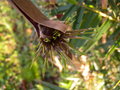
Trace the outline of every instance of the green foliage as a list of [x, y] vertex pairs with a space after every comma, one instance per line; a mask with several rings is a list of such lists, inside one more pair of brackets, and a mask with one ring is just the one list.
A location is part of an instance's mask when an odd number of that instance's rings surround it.
[[107, 32], [108, 29], [113, 25], [114, 25], [111, 21], [107, 20], [109, 21], [105, 21], [101, 26], [102, 27], [97, 28], [96, 32], [98, 32], [92, 37], [94, 38], [89, 39], [85, 44], [84, 51], [86, 52], [87, 51], [94, 46], [96, 42], [100, 39], [105, 32]]
[[[95, 90], [120, 90], [120, 84], [118, 83], [120, 79], [120, 73], [119, 75], [120, 69], [120, 3], [119, 5], [120, 0], [108, 0], [108, 5], [106, 9], [102, 9], [101, 4], [99, 0], [56, 0], [59, 2], [57, 7], [52, 9], [51, 11], [43, 7], [50, 4], [42, 1], [32, 0], [35, 4], [38, 3], [41, 7], [43, 11], [49, 17], [56, 16], [59, 14], [63, 15], [61, 19], [62, 20], [73, 28], [73, 30], [89, 29], [91, 28], [93, 29], [84, 32], [78, 36], [82, 37], [84, 39], [72, 39], [68, 40], [69, 42], [69, 46], [73, 49], [72, 53], [78, 58], [72, 61], [65, 60], [66, 57], [60, 52], [61, 60], [54, 62], [48, 62], [47, 60], [36, 55], [36, 50], [37, 44], [34, 40], [35, 36], [32, 26], [18, 13], [9, 5], [7, 1], [0, 1], [0, 59], [0, 90], [16, 90], [26, 88], [27, 90], [31, 89], [38, 90], [86, 90], [90, 89]], [[59, 59], [58, 56], [53, 56], [54, 58]], [[64, 66], [61, 66], [60, 62], [61, 62]], [[85, 4], [81, 4], [82, 1]], [[61, 67], [64, 69], [61, 71]]]

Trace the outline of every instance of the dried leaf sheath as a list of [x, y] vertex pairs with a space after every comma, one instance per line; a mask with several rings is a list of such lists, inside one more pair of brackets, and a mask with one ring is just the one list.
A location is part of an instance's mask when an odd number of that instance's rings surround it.
[[20, 11], [23, 15], [24, 16], [29, 20], [27, 21], [30, 21], [35, 28], [39, 37], [39, 40], [43, 47], [39, 50], [38, 48], [39, 53], [41, 53], [41, 56], [45, 58], [45, 57], [50, 56], [45, 54], [46, 53], [50, 51], [57, 51], [57, 47], [59, 47], [59, 51], [58, 52], [64, 51], [63, 52], [70, 58], [72, 58], [70, 53], [69, 50], [69, 48], [63, 43], [67, 43], [66, 42], [63, 37], [64, 36], [67, 29], [67, 25], [64, 24], [60, 21], [56, 21], [50, 20], [40, 12], [38, 8], [37, 8], [28, 0], [8, 0], [12, 5]]
[[[29, 0], [8, 0], [12, 5], [20, 11], [23, 15], [24, 16], [28, 19], [35, 28], [39, 37], [38, 39], [40, 44], [39, 48], [38, 49], [38, 53], [45, 59], [46, 57], [50, 58], [52, 56], [48, 54], [51, 52], [57, 52], [58, 55], [64, 55], [64, 57], [71, 59], [72, 59], [73, 56], [70, 49], [71, 49], [67, 43], [67, 38], [76, 38], [76, 35], [78, 35], [82, 33], [81, 31], [66, 31], [67, 29], [67, 25], [64, 24], [60, 21], [56, 21], [50, 20], [40, 12], [38, 8], [36, 8], [34, 4]], [[79, 38], [81, 38], [80, 36]]]
[[68, 26], [64, 24], [60, 21], [56, 21], [50, 20], [40, 12], [40, 10], [29, 0], [8, 0], [11, 4], [19, 10], [23, 15], [24, 16], [29, 20], [24, 14], [25, 14], [35, 22], [41, 25], [55, 29], [60, 31], [64, 33], [66, 32], [67, 27]]

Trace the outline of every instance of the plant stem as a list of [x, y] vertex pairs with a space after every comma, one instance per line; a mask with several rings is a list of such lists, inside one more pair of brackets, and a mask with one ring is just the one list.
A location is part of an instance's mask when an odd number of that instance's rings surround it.
[[89, 7], [86, 5], [84, 4], [86, 3], [78, 3], [77, 5], [81, 7], [85, 7], [84, 8], [96, 13], [100, 15], [101, 16], [113, 21], [118, 22], [120, 23], [120, 22], [119, 18], [118, 20], [114, 18], [113, 17], [106, 14], [94, 8]]

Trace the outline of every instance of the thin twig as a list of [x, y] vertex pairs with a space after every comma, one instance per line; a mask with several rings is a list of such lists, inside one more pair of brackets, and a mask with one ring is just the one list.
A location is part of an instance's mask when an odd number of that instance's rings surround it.
[[113, 88], [114, 90], [120, 83], [120, 79], [115, 85]]
[[71, 33], [76, 32], [80, 33], [78, 32], [90, 31], [96, 29], [94, 28], [90, 28], [86, 29], [82, 29], [69, 31], [66, 31], [66, 33]]
[[109, 19], [110, 20], [117, 22], [120, 22], [120, 20], [118, 20], [102, 12], [94, 8], [89, 7], [86, 5], [84, 4], [86, 3], [78, 3], [77, 5], [81, 7], [85, 7], [84, 8], [94, 12], [99, 14], [101, 16]]

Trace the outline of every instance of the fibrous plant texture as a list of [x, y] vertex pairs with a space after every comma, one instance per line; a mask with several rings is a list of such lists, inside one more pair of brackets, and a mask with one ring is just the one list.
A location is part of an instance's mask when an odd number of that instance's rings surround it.
[[75, 36], [80, 34], [83, 32], [81, 31], [67, 31], [68, 26], [62, 22], [60, 21], [49, 20], [48, 18], [41, 13], [39, 9], [35, 7], [35, 6], [31, 1], [27, 0], [8, 0], [9, 2], [23, 14], [34, 27], [37, 33], [38, 37], [39, 45], [38, 49], [38, 53], [44, 58], [48, 57], [52, 57], [53, 56], [53, 52], [57, 54], [60, 54], [61, 56], [61, 53], [66, 57], [69, 59], [72, 59], [72, 54], [71, 54], [69, 45], [67, 43], [69, 38], [76, 38], [78, 39], [82, 37]]

